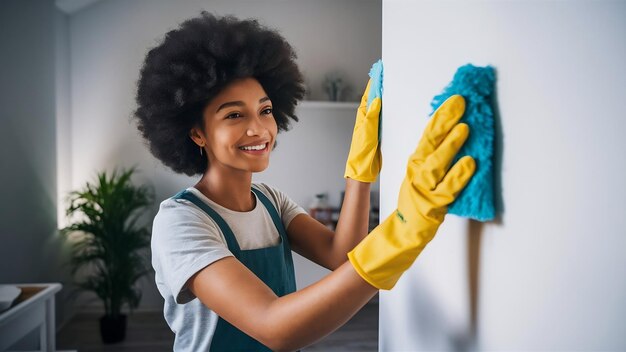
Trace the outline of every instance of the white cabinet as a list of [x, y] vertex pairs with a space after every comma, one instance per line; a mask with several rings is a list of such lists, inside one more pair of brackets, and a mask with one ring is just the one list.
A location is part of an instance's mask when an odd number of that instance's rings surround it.
[[22, 291], [12, 307], [0, 314], [0, 351], [5, 351], [19, 341], [26, 335], [37, 329], [39, 330], [39, 341], [40, 351], [55, 351], [56, 347], [55, 340], [56, 329], [55, 328], [55, 293], [61, 290], [62, 285], [58, 283], [46, 283], [42, 284], [16, 284]]

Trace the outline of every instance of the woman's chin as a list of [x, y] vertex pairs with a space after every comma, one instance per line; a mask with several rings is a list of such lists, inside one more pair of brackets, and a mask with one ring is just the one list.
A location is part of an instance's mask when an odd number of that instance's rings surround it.
[[250, 171], [254, 173], [259, 173], [264, 171], [268, 168], [269, 164], [269, 162], [260, 164], [256, 165], [252, 165], [250, 168]]

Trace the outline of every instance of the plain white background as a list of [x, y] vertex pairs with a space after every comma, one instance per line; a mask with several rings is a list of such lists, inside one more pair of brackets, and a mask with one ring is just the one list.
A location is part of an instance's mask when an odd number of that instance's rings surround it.
[[414, 148], [431, 111], [429, 102], [450, 82], [457, 68], [467, 63], [495, 66], [497, 73], [497, 102], [499, 113], [499, 172], [504, 211], [499, 223], [484, 224], [480, 252], [477, 335], [471, 335], [469, 316], [467, 220], [449, 215], [440, 231], [393, 291], [381, 294], [381, 351], [452, 350], [626, 350], [626, 223], [624, 200], [626, 196], [625, 115], [626, 107], [626, 1], [417, 1], [383, 0], [383, 60], [385, 64], [383, 150], [385, 165], [381, 178], [381, 217], [393, 212], [407, 157]]

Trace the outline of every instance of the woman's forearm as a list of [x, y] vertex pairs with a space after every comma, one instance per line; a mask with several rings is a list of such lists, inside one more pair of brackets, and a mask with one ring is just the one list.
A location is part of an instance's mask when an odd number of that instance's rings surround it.
[[336, 270], [321, 280], [303, 289], [293, 293], [276, 299], [268, 306], [263, 319], [267, 324], [272, 324], [266, 330], [269, 336], [266, 336], [265, 342], [274, 349], [289, 351], [304, 347], [331, 333], [344, 324], [366, 304], [378, 291], [359, 276], [348, 261]]
[[288, 351], [304, 347], [324, 337], [344, 324], [375, 295], [378, 289], [367, 282], [360, 276], [350, 262], [345, 263], [314, 284], [292, 293], [280, 297], [251, 271], [234, 257], [225, 257], [206, 267], [189, 279], [188, 286], [191, 291], [206, 306], [228, 322], [273, 350]]
[[350, 251], [366, 236], [368, 232], [370, 205], [370, 183], [366, 183], [346, 178], [346, 188], [339, 219], [333, 241], [333, 253], [341, 257], [343, 262], [346, 258], [345, 254]]

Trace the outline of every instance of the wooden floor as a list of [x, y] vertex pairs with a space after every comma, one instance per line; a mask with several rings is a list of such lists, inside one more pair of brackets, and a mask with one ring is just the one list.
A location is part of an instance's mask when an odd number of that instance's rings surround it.
[[[79, 313], [61, 329], [57, 336], [57, 350], [77, 350], [78, 352], [129, 351], [139, 352], [144, 351], [156, 352], [163, 351], [172, 351], [173, 341], [173, 334], [165, 322], [161, 312], [136, 312], [129, 318], [126, 340], [120, 343], [108, 345], [103, 345], [100, 339], [98, 321], [100, 315], [95, 313]], [[304, 349], [307, 352], [317, 351], [340, 352], [362, 352], [378, 350], [378, 303], [369, 303], [346, 324], [338, 330], [321, 341]]]

